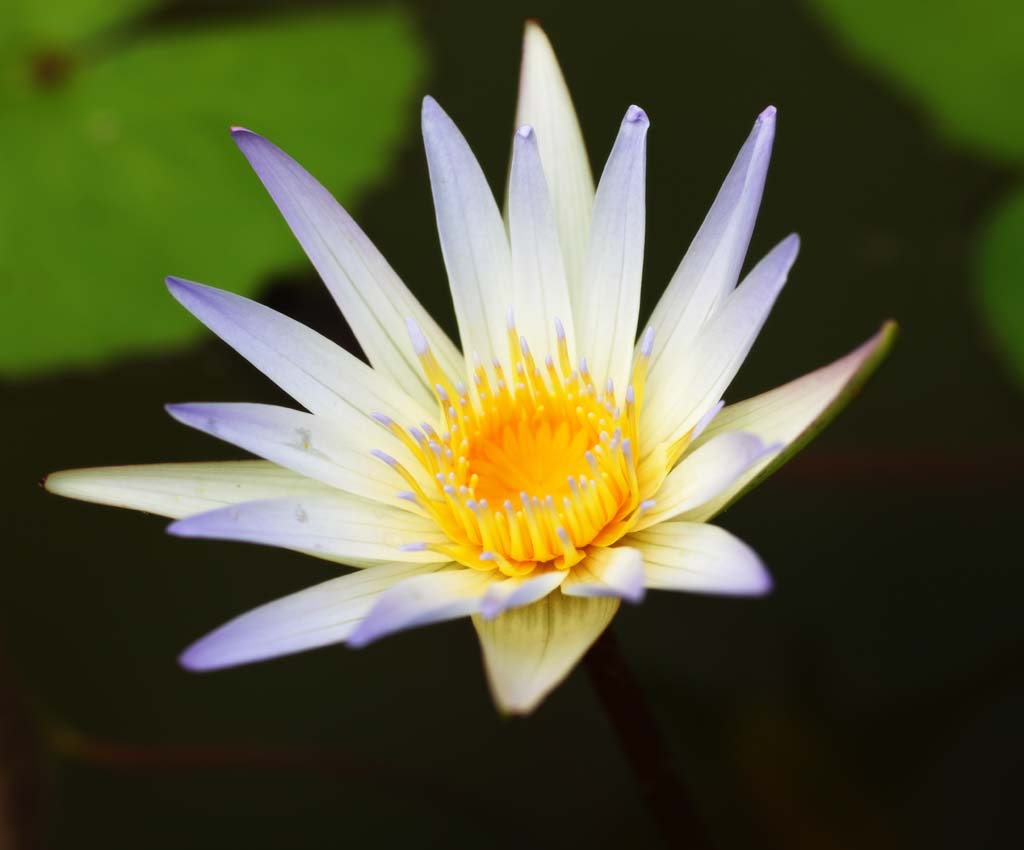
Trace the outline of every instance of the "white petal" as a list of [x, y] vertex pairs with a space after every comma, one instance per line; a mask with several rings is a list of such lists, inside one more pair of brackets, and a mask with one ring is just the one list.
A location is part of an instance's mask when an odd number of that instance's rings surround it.
[[769, 106], [759, 117], [738, 155], [702, 225], [652, 315], [650, 324], [654, 331], [654, 343], [647, 381], [651, 392], [659, 392], [685, 358], [697, 333], [736, 285], [754, 226], [764, 187], [775, 130], [775, 109]]
[[175, 278], [167, 278], [167, 284], [173, 296], [201, 321], [302, 405], [315, 414], [357, 416], [357, 420], [367, 418], [373, 413], [383, 413], [402, 423], [418, 423], [433, 416], [437, 405], [425, 408], [414, 401], [384, 373], [375, 370], [342, 348], [313, 330], [259, 303], [226, 291]]
[[180, 657], [180, 663], [189, 670], [207, 671], [267, 659], [344, 641], [385, 591], [405, 579], [437, 570], [437, 565], [403, 564], [381, 565], [333, 579], [271, 602], [241, 615], [192, 644]]
[[644, 249], [646, 140], [649, 121], [642, 109], [632, 105], [627, 112], [598, 186], [585, 265], [585, 287], [574, 293], [573, 305], [578, 352], [588, 360], [591, 373], [600, 387], [608, 377], [621, 392], [628, 383], [637, 328]]
[[289, 156], [261, 136], [241, 128], [234, 128], [231, 134], [265, 186], [345, 316], [372, 367], [390, 376], [406, 393], [431, 410], [433, 391], [426, 383], [405, 331], [405, 318], [413, 318], [425, 334], [439, 362], [451, 374], [458, 374], [462, 361], [457, 349], [413, 296], [374, 245], [327, 190]]
[[335, 492], [331, 487], [270, 462], [246, 460], [208, 463], [178, 463], [74, 469], [52, 473], [42, 482], [47, 490], [58, 495], [106, 505], [143, 511], [172, 518], [177, 518], [248, 500], [293, 497], [316, 497]]
[[512, 714], [527, 714], [534, 710], [546, 695], [565, 678], [583, 655], [609, 624], [620, 603], [615, 597], [575, 597], [553, 592], [536, 603], [512, 609], [491, 620], [478, 616], [473, 618], [481, 643], [489, 683], [493, 697], [500, 710]]
[[687, 513], [685, 519], [705, 522], [773, 472], [817, 435], [856, 392], [884, 357], [895, 338], [896, 326], [891, 322], [885, 324], [877, 334], [845, 357], [776, 389], [727, 407], [713, 421], [696, 445], [695, 455], [700, 446], [734, 431], [745, 431], [757, 435], [764, 441], [784, 446], [782, 451], [761, 459], [712, 500]]
[[586, 286], [583, 274], [595, 189], [584, 141], [568, 89], [549, 41], [537, 23], [528, 22], [524, 32], [523, 52], [515, 126], [531, 125], [537, 134], [540, 155], [550, 192], [567, 277], [574, 301]]
[[638, 550], [625, 546], [595, 547], [588, 551], [586, 558], [571, 570], [562, 587], [562, 592], [568, 596], [591, 597], [614, 597], [637, 603], [642, 600], [644, 593], [644, 573], [642, 556]]
[[567, 570], [552, 570], [541, 574], [522, 577], [510, 577], [503, 580], [492, 582], [488, 587], [481, 602], [480, 615], [490, 620], [511, 608], [532, 604], [550, 593], [566, 579]]
[[772, 580], [757, 555], [745, 544], [721, 528], [701, 523], [666, 522], [644, 531], [628, 535], [622, 541], [643, 553], [646, 588], [732, 595], [761, 595], [771, 590]]
[[380, 638], [398, 631], [470, 615], [479, 611], [486, 588], [496, 580], [496, 571], [484, 572], [463, 567], [457, 567], [406, 580], [383, 593], [363, 620], [347, 639], [349, 646], [362, 647]]
[[311, 414], [270, 405], [241, 403], [193, 403], [167, 406], [167, 410], [178, 421], [217, 437], [282, 466], [352, 494], [392, 503], [399, 502], [396, 495], [402, 489], [402, 479], [385, 463], [352, 445], [357, 435], [340, 430], [334, 422]]
[[654, 506], [642, 514], [636, 525], [637, 530], [647, 528], [701, 506], [721, 494], [756, 464], [768, 455], [777, 453], [779, 445], [766, 445], [760, 437], [754, 434], [737, 431], [720, 434], [717, 438], [706, 441], [686, 456], [672, 471], [654, 496]]
[[356, 566], [365, 566], [382, 562], [443, 563], [451, 559], [420, 546], [408, 544], [447, 543], [448, 538], [431, 519], [389, 506], [339, 492], [324, 496], [251, 501], [190, 516], [173, 523], [168, 529], [169, 533], [183, 537], [244, 541], [292, 549]]
[[510, 304], [511, 270], [510, 252], [503, 221], [486, 178], [466, 141], [453, 122], [431, 97], [423, 101], [422, 127], [441, 246], [447, 271], [464, 354], [469, 365], [474, 351], [487, 363], [495, 356], [507, 360], [506, 313]]
[[569, 292], [552, 209], [535, 133], [526, 125], [515, 134], [509, 193], [509, 227], [511, 243], [513, 276], [512, 305], [518, 331], [534, 350], [557, 357], [556, 319], [562, 323], [571, 358], [575, 361], [575, 338]]
[[641, 424], [642, 445], [653, 448], [666, 441], [674, 441], [691, 429], [710, 408], [719, 401], [748, 354], [786, 280], [799, 248], [799, 239], [793, 234], [780, 243], [754, 267], [737, 289], [729, 295], [717, 313], [701, 330], [684, 360], [677, 364], [670, 379], [665, 381], [657, 393], [646, 390]]

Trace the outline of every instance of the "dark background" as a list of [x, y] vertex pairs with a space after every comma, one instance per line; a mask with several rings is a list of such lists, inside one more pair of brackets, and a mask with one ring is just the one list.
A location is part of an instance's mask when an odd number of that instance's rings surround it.
[[[727, 399], [738, 400], [832, 361], [894, 316], [903, 330], [890, 359], [837, 421], [798, 458], [718, 521], [760, 551], [778, 583], [771, 598], [745, 601], [653, 592], [640, 608], [624, 607], [613, 627], [716, 846], [724, 848], [991, 848], [1016, 846], [1024, 771], [1020, 526], [1024, 406], [976, 311], [971, 271], [979, 224], [1011, 185], [1011, 171], [942, 140], [922, 111], [848, 56], [809, 5], [792, 2], [630, 3], [611, 11], [592, 4], [453, 2], [408, 5], [429, 50], [432, 69], [423, 84], [459, 123], [494, 185], [501, 187], [510, 145], [523, 19], [538, 17], [559, 52], [598, 174], [626, 106], [635, 101], [650, 114], [645, 314], [674, 269], [758, 111], [771, 102], [780, 110], [775, 153], [751, 258], [795, 229], [804, 245], [786, 291]], [[56, 499], [35, 486], [42, 474], [65, 467], [233, 457], [232, 449], [172, 423], [161, 405], [178, 400], [283, 400], [276, 389], [224, 345], [211, 338], [182, 352], [3, 383], [3, 579], [0, 601], [0, 848], [209, 848], [658, 846], [658, 837], [608, 722], [581, 669], [528, 719], [503, 720], [490, 705], [472, 629], [465, 620], [398, 635], [360, 652], [335, 647], [214, 675], [193, 676], [176, 667], [176, 654], [193, 639], [241, 610], [331, 576], [332, 566], [281, 550], [165, 537], [161, 519]], [[389, 174], [352, 211], [409, 286], [455, 334], [436, 235], [414, 99], [405, 142]], [[351, 337], [309, 267], [270, 280], [260, 299], [352, 347]], [[140, 21], [140, 30], [255, 13], [248, 3], [176, 3]], [[251, 202], [276, 215], [254, 177]], [[301, 139], [289, 151], [303, 161]]]

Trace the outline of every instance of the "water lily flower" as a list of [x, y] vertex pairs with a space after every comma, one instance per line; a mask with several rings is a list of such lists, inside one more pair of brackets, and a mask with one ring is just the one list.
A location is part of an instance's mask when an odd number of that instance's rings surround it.
[[213, 670], [340, 642], [359, 648], [395, 631], [470, 616], [478, 634], [493, 698], [505, 713], [529, 713], [567, 675], [625, 601], [639, 603], [648, 589], [751, 595], [768, 592], [772, 580], [751, 548], [708, 520], [776, 469], [823, 426], [880, 360], [894, 333], [891, 323], [847, 356], [773, 391], [724, 407], [722, 397], [755, 340], [798, 254], [797, 236], [784, 238], [737, 284], [761, 199], [777, 117], [770, 106], [758, 117], [709, 212], [637, 341], [645, 224], [645, 160], [649, 118], [638, 106], [628, 108], [596, 189], [568, 90], [546, 35], [531, 23], [526, 32], [505, 217], [464, 137], [433, 98], [423, 101], [422, 127], [440, 241], [461, 340], [461, 351], [425, 311], [352, 218], [312, 176], [264, 137], [237, 127], [232, 134], [348, 320], [370, 365], [294, 320], [237, 295], [180, 279], [167, 279], [173, 297], [290, 395], [305, 411], [264, 404], [187, 403], [167, 407], [177, 420], [256, 454], [263, 460], [70, 470], [49, 475], [45, 487], [60, 495], [167, 515], [172, 535], [245, 541], [292, 549], [358, 569], [245, 613], [188, 647], [180, 661], [191, 670]]

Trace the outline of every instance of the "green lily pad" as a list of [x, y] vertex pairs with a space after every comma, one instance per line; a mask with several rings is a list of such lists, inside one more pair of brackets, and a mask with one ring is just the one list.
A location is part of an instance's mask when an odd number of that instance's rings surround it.
[[[895, 3], [885, 0], [809, 0], [857, 58], [889, 79], [929, 114], [939, 130], [951, 141], [981, 154], [1017, 165], [1024, 161], [1024, 111], [1020, 107], [1020, 94], [1024, 89], [1024, 20], [1019, 0], [946, 0], [943, 4], [917, 0]], [[990, 339], [1020, 384], [1024, 384], [1024, 196], [1018, 188], [981, 230], [975, 260], [975, 293]]]
[[975, 273], [979, 283], [979, 302], [990, 327], [992, 342], [1011, 368], [1019, 383], [1024, 384], [1024, 190], [1019, 190], [995, 210], [985, 229], [978, 248]]
[[35, 52], [86, 48], [91, 39], [109, 32], [119, 24], [127, 24], [157, 4], [154, 0], [45, 0], [6, 0], [0, 30], [0, 44], [5, 48], [1, 62], [18, 62]]
[[[253, 293], [270, 273], [301, 263], [301, 253], [229, 135], [228, 125], [241, 124], [268, 136], [305, 164], [348, 205], [384, 174], [415, 115], [412, 100], [425, 67], [425, 52], [412, 26], [397, 9], [270, 16], [251, 22], [163, 29], [113, 43], [82, 58], [69, 48], [68, 65], [52, 62], [51, 77], [12, 72], [9, 64], [0, 76], [0, 108], [4, 121], [0, 156], [7, 165], [0, 201], [0, 284], [5, 296], [1, 315], [0, 376], [19, 376], [64, 366], [97, 363], [119, 354], [164, 350], [198, 336], [201, 327], [168, 298], [161, 279], [172, 273], [242, 293]], [[0, 44], [40, 31], [17, 15], [0, 22]], [[80, 21], [38, 48], [93, 31]], [[140, 0], [121, 0], [112, 6], [124, 14], [142, 7]], [[20, 69], [32, 71], [30, 50], [22, 48]], [[91, 0], [80, 8], [108, 8]]]
[[928, 110], [942, 132], [954, 140], [994, 157], [1018, 160], [1024, 156], [1024, 111], [1020, 107], [1020, 94], [1024, 89], [1024, 18], [1019, 0], [947, 0], [937, 3], [930, 0], [808, 0], [855, 56], [870, 67], [878, 70]]

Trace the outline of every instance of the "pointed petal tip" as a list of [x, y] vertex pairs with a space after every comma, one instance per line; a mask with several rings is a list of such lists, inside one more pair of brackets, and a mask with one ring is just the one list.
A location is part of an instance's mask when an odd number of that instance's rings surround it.
[[415, 320], [411, 317], [406, 317], [405, 321], [407, 332], [414, 350], [417, 356], [422, 356], [426, 354], [428, 350], [428, 344], [425, 335]]
[[233, 126], [230, 130], [232, 139], [248, 158], [249, 152], [254, 148], [263, 145], [269, 144], [266, 139], [253, 131], [243, 127]]
[[650, 124], [649, 118], [646, 112], [640, 107], [634, 104], [627, 109], [623, 123], [636, 124], [646, 129]]
[[89, 470], [67, 469], [45, 474], [37, 483], [47, 492], [54, 495], [71, 498], [81, 498], [79, 491], [75, 486], [76, 481], [80, 480], [78, 473]]
[[550, 47], [550, 42], [543, 27], [536, 18], [528, 18], [524, 23], [524, 50], [528, 48], [531, 42], [544, 45]]
[[361, 649], [393, 632], [381, 628], [379, 621], [367, 615], [354, 629], [350, 635], [344, 641], [344, 645], [352, 649]]
[[421, 113], [424, 120], [431, 116], [440, 115], [445, 115], [444, 111], [434, 97], [430, 95], [425, 95], [422, 100]]
[[638, 605], [643, 602], [646, 594], [646, 587], [640, 586], [637, 590], [631, 591], [627, 594], [622, 595], [623, 600], [631, 604]]
[[174, 276], [166, 276], [164, 279], [166, 286], [173, 297], [180, 302], [185, 296], [199, 294], [210, 288], [201, 284]]
[[764, 123], [774, 123], [777, 114], [777, 110], [775, 106], [769, 105], [758, 116], [757, 121], [759, 124]]
[[207, 649], [207, 643], [205, 639], [200, 639], [188, 647], [179, 655], [177, 660], [180, 667], [190, 673], [204, 673], [212, 671], [226, 665], [219, 664], [215, 659], [210, 658]]
[[193, 426], [196, 422], [200, 421], [201, 412], [196, 409], [198, 405], [195, 403], [170, 403], [164, 405], [164, 409], [172, 418], [181, 423], [186, 425]]
[[200, 538], [206, 536], [201, 532], [199, 524], [189, 521], [191, 517], [184, 517], [171, 523], [165, 528], [165, 532], [169, 535], [181, 538]]

